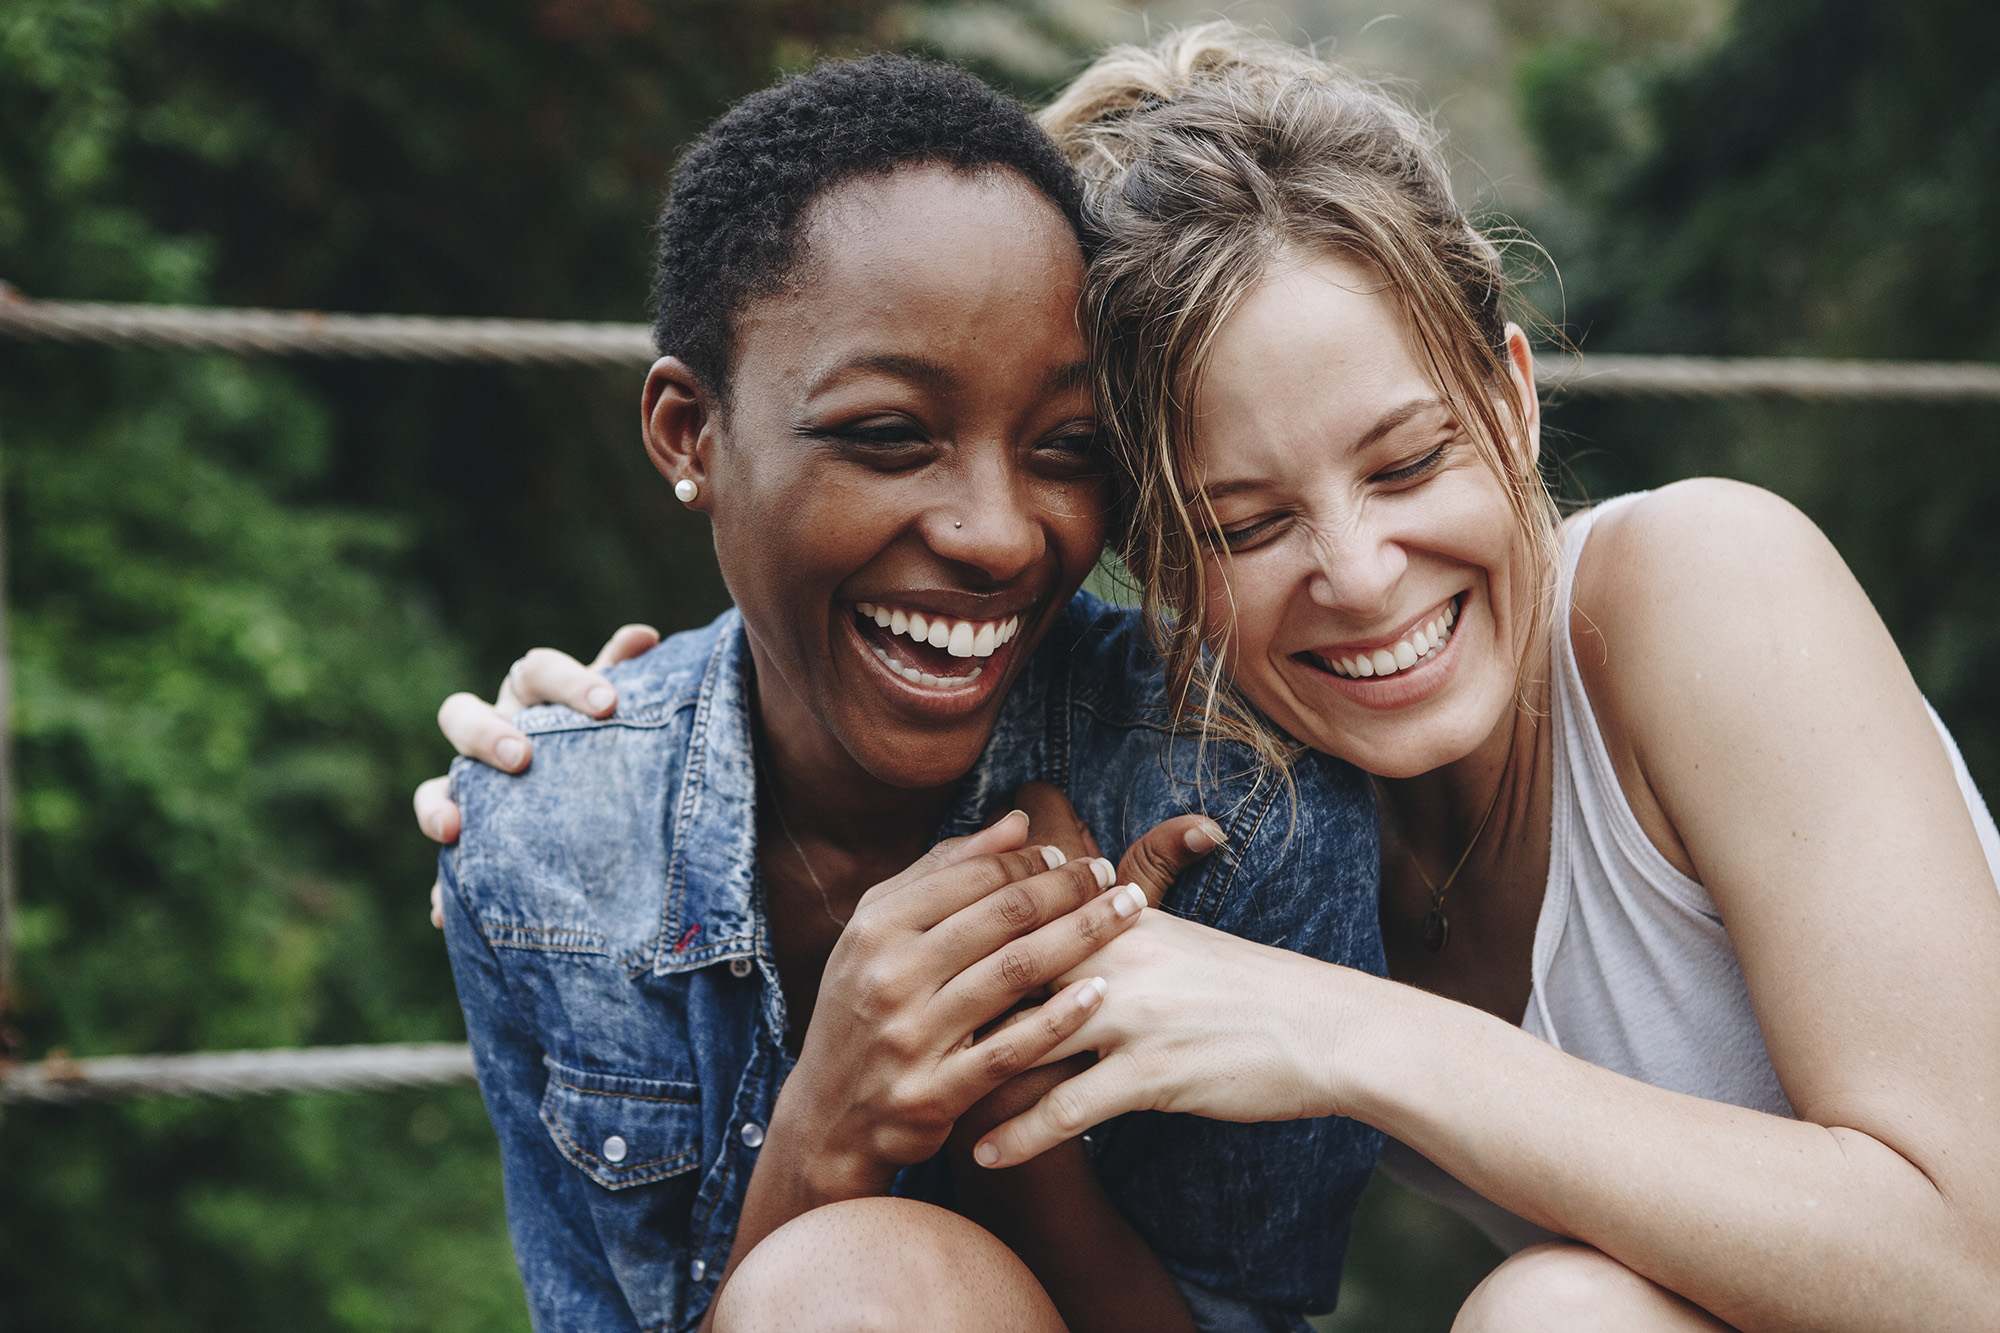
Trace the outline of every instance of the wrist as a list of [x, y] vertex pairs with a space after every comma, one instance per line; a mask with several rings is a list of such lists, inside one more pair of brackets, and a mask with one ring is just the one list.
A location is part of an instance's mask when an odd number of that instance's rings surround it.
[[1288, 1007], [1290, 1030], [1303, 1096], [1311, 1114], [1367, 1119], [1362, 1108], [1369, 1104], [1377, 1073], [1386, 1064], [1380, 1055], [1395, 1046], [1391, 1033], [1394, 1025], [1382, 992], [1394, 984], [1344, 966], [1304, 961], [1311, 972], [1286, 988], [1293, 1001]]
[[898, 1169], [865, 1143], [845, 1142], [839, 1131], [846, 1118], [834, 1113], [815, 1113], [804, 1098], [792, 1095], [801, 1082], [796, 1068], [774, 1107], [759, 1165], [783, 1180], [785, 1193], [804, 1210], [843, 1200], [886, 1195]]

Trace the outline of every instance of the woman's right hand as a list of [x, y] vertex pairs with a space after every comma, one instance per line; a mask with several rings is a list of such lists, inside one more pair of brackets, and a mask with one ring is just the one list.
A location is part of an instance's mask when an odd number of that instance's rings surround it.
[[1075, 1034], [1105, 994], [1101, 979], [1083, 976], [1005, 1025], [993, 1026], [1016, 1005], [1086, 961], [1139, 917], [1145, 894], [1134, 886], [1112, 887], [1113, 867], [1101, 858], [1067, 860], [1057, 849], [1027, 845], [1028, 819], [1017, 811], [977, 835], [942, 843], [905, 872], [868, 890], [828, 959], [798, 1062], [782, 1087], [744, 1206], [734, 1253], [746, 1254], [765, 1233], [822, 1204], [887, 1193], [898, 1168], [933, 1157], [965, 1110]]
[[[615, 632], [588, 666], [557, 649], [535, 648], [513, 663], [492, 705], [467, 691], [447, 697], [437, 714], [440, 728], [459, 754], [506, 772], [521, 772], [532, 761], [532, 744], [509, 720], [524, 707], [557, 702], [592, 717], [608, 717], [617, 707], [616, 688], [600, 672], [648, 651], [660, 642], [661, 634], [651, 626], [629, 623]], [[426, 836], [444, 845], [456, 842], [460, 831], [460, 811], [450, 795], [449, 776], [439, 776], [419, 784], [412, 799], [418, 824]], [[438, 884], [433, 884], [431, 903], [431, 924], [442, 927]]]

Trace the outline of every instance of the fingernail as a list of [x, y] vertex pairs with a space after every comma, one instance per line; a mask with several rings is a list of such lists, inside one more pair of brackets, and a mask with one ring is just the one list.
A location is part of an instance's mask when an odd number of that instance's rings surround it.
[[1212, 821], [1205, 821], [1186, 832], [1184, 841], [1190, 852], [1205, 853], [1223, 845], [1226, 839], [1221, 827]]
[[975, 1147], [974, 1154], [975, 1161], [981, 1166], [992, 1167], [998, 1163], [1000, 1156], [998, 1147], [990, 1142], [982, 1142]]
[[1007, 816], [1003, 816], [1003, 820], [1014, 815], [1019, 815], [1025, 824], [1031, 824], [1031, 818], [1027, 812], [1018, 808], [1009, 811]]
[[1130, 917], [1142, 909], [1147, 901], [1144, 891], [1135, 884], [1130, 884], [1118, 891], [1112, 902], [1114, 912], [1121, 918]]
[[589, 711], [594, 714], [602, 714], [611, 710], [616, 702], [616, 691], [608, 685], [593, 686], [587, 693], [586, 700]]
[[1115, 870], [1111, 863], [1102, 857], [1091, 859], [1091, 868], [1100, 888], [1106, 888], [1110, 887], [1115, 876]]
[[501, 739], [496, 746], [496, 755], [502, 767], [510, 771], [519, 767], [525, 756], [525, 750], [523, 744], [518, 738], [509, 737]]
[[1052, 870], [1066, 864], [1067, 857], [1059, 848], [1052, 846], [1042, 846], [1041, 853], [1048, 868]]
[[1086, 1011], [1095, 1008], [1102, 999], [1108, 988], [1108, 983], [1101, 976], [1088, 979], [1084, 987], [1078, 994], [1076, 1003], [1079, 1008]]

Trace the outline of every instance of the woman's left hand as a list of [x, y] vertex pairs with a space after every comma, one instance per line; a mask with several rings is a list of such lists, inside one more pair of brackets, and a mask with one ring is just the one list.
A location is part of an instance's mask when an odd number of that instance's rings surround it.
[[1351, 971], [1240, 938], [1150, 907], [1139, 921], [1088, 960], [1089, 971], [1110, 983], [1104, 1000], [1082, 1029], [1047, 1058], [1054, 1061], [1084, 1050], [1097, 1052], [1099, 1062], [1047, 1092], [1035, 1106], [984, 1135], [974, 1150], [974, 1159], [987, 1168], [1017, 1165], [1119, 1113], [1151, 1109], [1243, 1122], [1338, 1115], [1327, 1072], [1339, 1062], [1342, 991], [1348, 983], [1372, 980]]

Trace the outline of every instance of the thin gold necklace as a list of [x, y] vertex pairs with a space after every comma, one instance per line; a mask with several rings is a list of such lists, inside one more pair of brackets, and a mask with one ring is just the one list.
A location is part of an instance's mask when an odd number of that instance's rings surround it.
[[1497, 782], [1494, 794], [1473, 835], [1459, 859], [1441, 885], [1432, 882], [1416, 854], [1414, 844], [1386, 799], [1379, 782], [1371, 777], [1375, 783], [1378, 802], [1389, 808], [1412, 864], [1431, 895], [1431, 904], [1424, 923], [1422, 940], [1426, 950], [1434, 954], [1441, 953], [1448, 943], [1450, 931], [1449, 919], [1443, 912], [1443, 900], [1478, 844], [1497, 805], [1505, 781]]
[[830, 895], [812, 863], [790, 827], [776, 784], [769, 775], [763, 772], [761, 760], [756, 760], [753, 749], [753, 759], [766, 787], [770, 792], [772, 807], [784, 835], [817, 891], [826, 915], [835, 925], [843, 930], [851, 918], [842, 918], [835, 913], [831, 905]]

